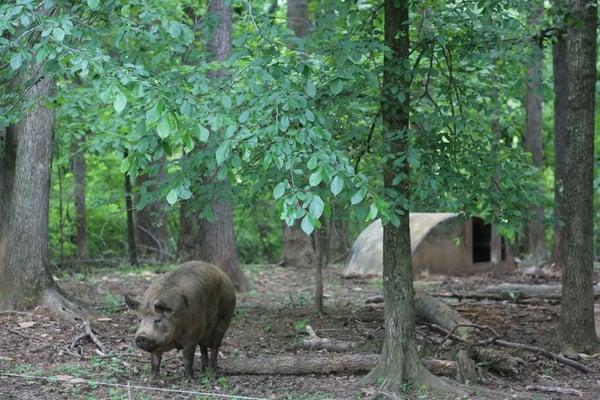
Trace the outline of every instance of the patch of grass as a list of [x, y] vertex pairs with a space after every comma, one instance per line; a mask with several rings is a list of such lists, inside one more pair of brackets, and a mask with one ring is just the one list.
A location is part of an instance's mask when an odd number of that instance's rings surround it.
[[306, 393], [293, 393], [289, 394], [285, 397], [283, 397], [283, 399], [296, 400], [326, 400], [333, 399], [333, 397], [329, 394], [321, 392], [310, 392]]
[[81, 365], [77, 364], [62, 364], [55, 367], [51, 370], [52, 374], [61, 375], [67, 375], [75, 377], [88, 377], [93, 375], [92, 371]]
[[11, 369], [7, 371], [8, 373], [24, 375], [39, 376], [43, 375], [43, 371], [30, 364], [20, 364], [16, 365]]

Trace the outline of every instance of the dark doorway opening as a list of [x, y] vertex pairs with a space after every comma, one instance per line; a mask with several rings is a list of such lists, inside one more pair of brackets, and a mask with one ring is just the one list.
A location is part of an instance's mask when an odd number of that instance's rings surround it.
[[485, 224], [482, 218], [472, 217], [472, 224], [473, 263], [490, 262], [491, 260], [491, 224]]

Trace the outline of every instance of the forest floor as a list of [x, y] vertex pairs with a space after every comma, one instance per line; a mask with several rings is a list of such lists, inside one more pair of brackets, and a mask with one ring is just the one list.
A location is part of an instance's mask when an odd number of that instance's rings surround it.
[[[74, 339], [85, 331], [81, 324], [60, 320], [41, 307], [34, 309], [31, 314], [0, 314], [0, 399], [216, 399], [204, 393], [262, 398], [311, 400], [334, 399], [364, 399], [373, 394], [374, 388], [359, 385], [360, 376], [344, 374], [291, 376], [273, 375], [268, 376], [207, 374], [202, 372], [197, 358], [195, 383], [184, 381], [181, 353], [174, 351], [163, 356], [160, 383], [149, 381], [149, 355], [134, 347], [133, 338], [137, 321], [135, 315], [126, 311], [122, 299], [125, 293], [140, 295], [155, 277], [167, 269], [154, 266], [136, 269], [126, 268], [72, 273], [59, 277], [58, 283], [67, 292], [93, 305], [100, 315], [91, 321], [108, 353], [106, 357], [99, 356], [93, 343], [86, 338], [70, 348]], [[248, 292], [239, 294], [237, 311], [221, 351], [221, 361], [244, 357], [266, 358], [287, 355], [309, 360], [320, 352], [300, 348], [299, 343], [307, 337], [306, 325], [312, 326], [320, 337], [341, 339], [358, 343], [355, 353], [378, 353], [383, 339], [383, 309], [366, 305], [367, 297], [381, 294], [382, 279], [345, 279], [340, 276], [340, 266], [327, 268], [324, 272], [326, 316], [313, 313], [312, 300], [314, 274], [312, 270], [253, 265], [244, 267], [254, 288]], [[511, 350], [511, 354], [522, 358], [527, 366], [516, 376], [501, 376], [486, 372], [482, 387], [466, 387], [470, 399], [558, 399], [567, 398], [598, 399], [600, 395], [600, 374], [585, 374], [538, 355]], [[556, 342], [560, 305], [546, 301], [523, 304], [503, 301], [464, 301], [450, 304], [474, 323], [492, 326], [506, 340], [530, 344], [554, 351], [560, 350]], [[420, 277], [415, 286], [424, 291], [460, 290], [475, 288], [499, 281], [484, 275], [464, 279], [435, 276]], [[423, 358], [452, 359], [456, 357], [457, 346], [432, 345], [420, 339], [419, 353]], [[525, 389], [529, 384], [578, 389], [584, 396], [530, 392]], [[425, 323], [418, 322], [419, 338], [438, 335]], [[406, 398], [431, 399], [430, 393], [413, 390]], [[600, 372], [600, 358], [592, 357], [582, 362]], [[525, 275], [515, 274], [508, 279], [513, 282], [532, 282]], [[142, 388], [149, 386], [181, 391], [171, 392]]]

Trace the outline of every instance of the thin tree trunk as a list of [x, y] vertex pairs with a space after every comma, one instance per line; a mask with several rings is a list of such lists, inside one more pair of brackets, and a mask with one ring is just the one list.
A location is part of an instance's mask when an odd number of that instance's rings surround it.
[[596, 26], [598, 19], [596, 1], [586, 0], [569, 0], [570, 14], [574, 21], [567, 26], [567, 65], [569, 74], [565, 157], [564, 172], [564, 192], [560, 194], [561, 212], [564, 220], [563, 237], [561, 237], [559, 263], [561, 267], [563, 284], [562, 292], [560, 331], [564, 349], [569, 352], [593, 351], [597, 348], [598, 340], [595, 330], [594, 319], [593, 279], [593, 189], [595, 110], [596, 54]]
[[292, 29], [297, 37], [305, 37], [308, 33], [309, 26], [308, 15], [308, 0], [287, 0], [287, 19], [288, 27]]
[[[142, 210], [137, 210], [135, 215], [136, 237], [136, 242], [138, 250], [141, 254], [152, 257], [160, 261], [165, 261], [168, 251], [167, 247], [168, 241], [167, 210], [167, 205], [164, 199], [147, 204]], [[136, 180], [136, 186], [139, 188], [146, 187], [146, 191], [155, 191], [160, 183], [167, 179], [166, 159], [161, 159], [155, 167], [158, 168], [157, 176], [151, 177], [146, 174], [140, 175]], [[138, 205], [140, 200], [140, 196], [138, 193], [137, 198]]]
[[4, 187], [0, 188], [4, 201], [2, 221], [3, 230], [0, 256], [0, 309], [19, 309], [38, 304], [46, 288], [53, 286], [52, 279], [46, 270], [48, 262], [48, 216], [54, 117], [54, 110], [40, 106], [46, 97], [53, 94], [55, 83], [52, 78], [42, 78], [29, 89], [27, 96], [37, 104], [15, 125], [7, 130], [4, 162]]
[[74, 187], [73, 194], [75, 206], [76, 220], [76, 235], [77, 257], [80, 261], [89, 259], [89, 245], [86, 204], [86, 176], [87, 170], [86, 161], [81, 146], [85, 139], [82, 135], [80, 138], [74, 138], [71, 147], [72, 169], [74, 177]]
[[[58, 210], [59, 222], [60, 260], [60, 265], [64, 265], [64, 244], [65, 240], [64, 229], [64, 218], [63, 195], [63, 171], [61, 166], [58, 162], [57, 165], [58, 193]], [[57, 149], [57, 155], [56, 160], [60, 159], [60, 153]], [[58, 150], [59, 145], [57, 145]]]
[[[567, 58], [566, 39], [561, 32], [554, 43], [552, 52], [553, 58], [553, 69], [554, 103], [554, 150], [555, 154], [554, 167], [554, 217], [555, 221], [553, 227], [553, 245], [551, 258], [553, 262], [558, 263], [558, 259], [560, 254], [560, 246], [562, 227], [562, 220], [560, 196], [564, 189], [563, 186], [566, 143], [567, 136], [566, 132], [568, 97], [568, 87], [569, 75], [567, 69]], [[566, 0], [555, 0], [554, 7], [558, 10], [566, 8]], [[564, 25], [562, 21], [555, 20], [554, 25], [563, 29]]]
[[[132, 195], [132, 187], [130, 178], [127, 172], [124, 175], [125, 196], [125, 200], [127, 220], [127, 237], [128, 253], [129, 261], [130, 265], [138, 265], [135, 232], [134, 215]], [[127, 157], [127, 151], [124, 156]]]
[[[399, 225], [395, 226], [390, 223], [384, 225], [383, 242], [383, 278], [385, 334], [381, 357], [376, 367], [367, 376], [366, 381], [375, 382], [386, 391], [394, 393], [401, 393], [404, 382], [409, 380], [417, 387], [422, 385], [450, 389], [447, 384], [427, 371], [420, 363], [416, 350], [415, 306], [408, 208], [399, 209]], [[384, 57], [383, 96], [382, 112], [384, 127], [384, 140], [389, 147], [386, 152], [392, 157], [386, 164], [384, 172], [384, 184], [386, 188], [395, 190], [398, 196], [410, 198], [409, 175], [409, 166], [406, 160], [394, 159], [399, 154], [406, 154], [408, 147], [408, 139], [405, 135], [409, 127], [410, 96], [408, 75], [405, 71], [409, 55], [409, 1], [386, 0], [384, 26], [385, 43], [391, 50], [391, 55]], [[393, 182], [399, 173], [403, 177], [399, 183]], [[404, 100], [399, 99], [398, 92], [404, 93]]]
[[[542, 124], [542, 97], [540, 92], [542, 79], [543, 57], [543, 53], [542, 49], [535, 49], [527, 69], [525, 99], [525, 112], [526, 116], [525, 129], [525, 137], [524, 144], [525, 150], [532, 154], [533, 165], [540, 171], [543, 163]], [[543, 215], [544, 213], [542, 205], [535, 205], [533, 208], [534, 218], [527, 222], [527, 251], [532, 259], [539, 263], [544, 260], [546, 253], [545, 230], [543, 222]], [[536, 27], [540, 27], [543, 21], [544, 11], [544, 6], [542, 1], [536, 1], [532, 8], [529, 20], [530, 25]]]
[[327, 266], [329, 262], [330, 247], [329, 222], [324, 216], [321, 220], [322, 225], [320, 229], [315, 230], [313, 236], [315, 252], [317, 259], [315, 265], [315, 292], [314, 297], [315, 311], [320, 314], [324, 314], [323, 295], [323, 279], [322, 272], [323, 268]]

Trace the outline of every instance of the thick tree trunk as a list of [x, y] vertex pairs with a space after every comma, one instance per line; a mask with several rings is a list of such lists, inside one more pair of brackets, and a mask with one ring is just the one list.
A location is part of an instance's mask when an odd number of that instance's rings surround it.
[[15, 128], [10, 128], [2, 132], [2, 144], [0, 147], [0, 268], [3, 268], [6, 262], [8, 239], [9, 217], [11, 196], [14, 180], [16, 157], [16, 137], [13, 131]]
[[45, 289], [52, 286], [52, 280], [46, 269], [48, 262], [48, 214], [54, 120], [54, 110], [40, 106], [46, 97], [53, 94], [55, 83], [53, 79], [42, 78], [28, 90], [27, 96], [37, 104], [18, 123], [7, 130], [6, 137], [5, 156], [2, 161], [4, 165], [4, 187], [0, 188], [3, 197], [2, 242], [0, 253], [0, 309], [19, 309], [38, 304], [42, 297]]
[[[553, 262], [558, 263], [558, 259], [560, 252], [560, 246], [562, 226], [562, 221], [560, 195], [564, 189], [563, 185], [566, 144], [567, 137], [566, 128], [567, 123], [568, 89], [569, 74], [567, 70], [567, 52], [565, 35], [560, 33], [554, 43], [552, 52], [553, 62], [554, 110], [554, 150], [555, 154], [554, 161], [554, 216], [555, 222], [553, 226], [553, 245], [551, 258]], [[566, 9], [566, 0], [554, 0], [554, 6], [557, 10]], [[562, 29], [564, 25], [562, 21], [555, 20], [553, 25], [558, 26]]]
[[218, 266], [227, 273], [238, 290], [244, 291], [248, 289], [248, 281], [240, 266], [235, 243], [235, 239], [233, 227], [233, 213], [231, 203], [229, 200], [217, 199], [213, 204], [212, 208], [215, 218], [212, 222], [205, 219], [200, 220], [199, 229], [199, 234], [202, 239], [198, 251], [199, 259], [212, 263]]
[[292, 29], [297, 37], [305, 37], [308, 33], [309, 26], [308, 17], [308, 0], [287, 0], [287, 21], [288, 27]]
[[[383, 278], [385, 334], [381, 357], [377, 365], [368, 375], [366, 381], [381, 383], [382, 389], [394, 393], [401, 393], [404, 382], [409, 380], [417, 387], [424, 385], [450, 390], [449, 385], [433, 375], [421, 365], [416, 350], [415, 310], [414, 297], [413, 276], [408, 209], [399, 209], [399, 225], [385, 224], [383, 230]], [[409, 127], [410, 92], [409, 74], [405, 74], [409, 56], [409, 1], [385, 0], [384, 31], [385, 43], [391, 50], [391, 54], [384, 57], [383, 96], [382, 112], [384, 127], [384, 140], [389, 147], [386, 152], [390, 158], [385, 164], [384, 183], [386, 189], [394, 190], [398, 195], [406, 199], [410, 198], [409, 175], [409, 166], [407, 160], [395, 159], [399, 155], [406, 154], [408, 147], [408, 138], [406, 134]], [[399, 183], [395, 183], [395, 177], [400, 174], [402, 178]], [[400, 101], [398, 93], [403, 93], [404, 99]]]
[[[542, 49], [535, 49], [527, 69], [525, 99], [525, 112], [526, 116], [525, 129], [525, 137], [524, 144], [525, 150], [531, 153], [534, 166], [539, 169], [542, 169], [543, 159], [542, 128], [542, 97], [540, 92], [542, 79], [543, 57], [543, 53]], [[527, 222], [527, 252], [531, 258], [537, 263], [542, 262], [546, 256], [545, 228], [543, 222], [543, 215], [544, 213], [542, 205], [535, 205], [533, 208], [534, 218]], [[536, 1], [532, 8], [529, 20], [531, 26], [540, 27], [543, 21], [544, 11], [544, 6], [542, 1]]]
[[124, 176], [125, 195], [125, 199], [127, 222], [127, 236], [128, 256], [130, 265], [138, 265], [135, 232], [134, 215], [132, 195], [132, 187], [130, 177], [126, 172]]
[[[138, 251], [144, 256], [153, 258], [159, 261], [165, 261], [168, 254], [168, 246], [167, 205], [164, 200], [159, 200], [146, 205], [142, 210], [136, 210], [135, 220], [136, 230], [135, 234], [136, 238]], [[166, 159], [161, 159], [156, 167], [159, 169], [155, 177], [151, 177], [145, 174], [139, 176], [136, 180], [136, 186], [139, 188], [145, 187], [145, 190], [151, 192], [156, 190], [159, 184], [167, 179]], [[139, 204], [140, 195], [138, 193], [137, 198]]]
[[[233, 218], [233, 209], [230, 196], [231, 190], [227, 182], [219, 183], [209, 178], [204, 183], [213, 186], [212, 192], [219, 193], [219, 197], [211, 202], [214, 220], [199, 219], [197, 213], [187, 214], [186, 205], [182, 204], [181, 215], [181, 231], [179, 243], [179, 256], [185, 258], [191, 256], [213, 263], [226, 272], [238, 290], [248, 290], [248, 282], [240, 266], [235, 241]], [[225, 61], [231, 54], [232, 9], [228, 1], [222, 0], [210, 0], [208, 8], [208, 14], [218, 17], [218, 22], [215, 26], [207, 46], [212, 59], [218, 61]], [[227, 72], [223, 70], [210, 72], [209, 77], [218, 80], [227, 78]], [[198, 246], [197, 250], [193, 248], [193, 241]], [[197, 223], [198, 229], [189, 225]], [[197, 233], [196, 240], [192, 239]]]
[[562, 273], [562, 294], [560, 331], [564, 349], [568, 351], [584, 352], [596, 350], [598, 343], [594, 322], [593, 275], [593, 189], [595, 110], [596, 54], [596, 36], [597, 12], [596, 1], [586, 0], [569, 0], [570, 14], [574, 21], [567, 26], [567, 43], [568, 93], [565, 160], [564, 169], [564, 192], [560, 193], [561, 212], [564, 222], [563, 235], [560, 242], [560, 255], [558, 259]]
[[76, 233], [77, 259], [82, 260], [89, 259], [88, 234], [86, 207], [86, 170], [87, 172], [86, 161], [81, 146], [84, 141], [84, 136], [73, 140], [71, 147], [72, 166], [72, 170], [74, 177], [74, 187], [73, 194], [75, 206], [76, 220]]

